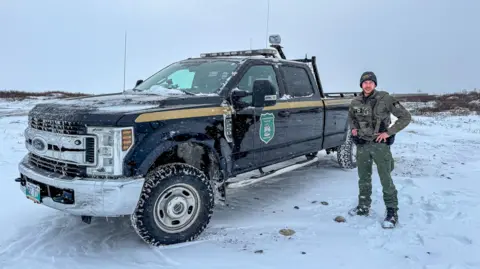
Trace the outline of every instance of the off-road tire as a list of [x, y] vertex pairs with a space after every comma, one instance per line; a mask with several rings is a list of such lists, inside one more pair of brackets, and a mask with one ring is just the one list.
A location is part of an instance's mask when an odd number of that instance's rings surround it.
[[352, 139], [352, 135], [350, 129], [347, 129], [348, 131], [347, 137], [345, 141], [342, 145], [338, 147], [337, 154], [337, 160], [339, 164], [342, 168], [349, 169], [353, 169], [357, 167], [356, 156], [355, 157], [356, 152], [354, 150], [356, 147]]
[[[214, 193], [209, 180], [202, 171], [190, 165], [182, 163], [173, 163], [157, 167], [147, 174], [145, 182], [135, 211], [131, 216], [132, 225], [137, 234], [148, 244], [155, 246], [175, 244], [195, 240], [206, 228], [210, 220], [213, 213], [214, 203]], [[155, 210], [158, 200], [165, 192], [168, 188], [177, 186], [178, 183], [190, 189], [193, 196], [197, 195], [196, 217], [192, 221], [191, 225], [187, 228], [178, 232], [169, 232], [157, 225], [158, 217], [169, 213], [165, 209], [158, 215]]]

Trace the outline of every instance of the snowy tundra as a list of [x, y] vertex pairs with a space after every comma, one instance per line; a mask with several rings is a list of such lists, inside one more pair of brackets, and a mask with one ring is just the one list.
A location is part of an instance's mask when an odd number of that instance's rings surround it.
[[[228, 191], [229, 207], [217, 207], [209, 227], [195, 242], [165, 247], [153, 248], [141, 241], [132, 229], [128, 218], [97, 218], [89, 225], [82, 222], [79, 218], [35, 204], [23, 196], [15, 179], [18, 175], [17, 165], [26, 152], [23, 135], [27, 122], [26, 113], [37, 101], [11, 102], [0, 101], [0, 167], [2, 183], [0, 190], [0, 269], [21, 268], [70, 268], [136, 269], [157, 268], [328, 268], [386, 268], [393, 269], [420, 268], [427, 269], [480, 268], [480, 116], [464, 116], [414, 117], [414, 121], [398, 135], [392, 150], [396, 161], [393, 177], [399, 192], [399, 226], [389, 231], [381, 228], [384, 209], [381, 186], [377, 174], [373, 174], [373, 217], [351, 217], [346, 212], [356, 204], [358, 191], [356, 170], [343, 170], [339, 168], [334, 156], [321, 153], [318, 165], [291, 172], [252, 186]], [[278, 232], [286, 228], [295, 232], [286, 236]], [[333, 221], [338, 215], [346, 218], [345, 222]]]

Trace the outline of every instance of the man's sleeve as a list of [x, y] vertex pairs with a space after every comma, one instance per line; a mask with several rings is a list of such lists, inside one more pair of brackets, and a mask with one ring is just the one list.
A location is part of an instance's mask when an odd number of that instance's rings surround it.
[[389, 135], [393, 135], [404, 129], [411, 121], [411, 115], [409, 111], [397, 100], [393, 96], [389, 95], [386, 96], [387, 100], [387, 105], [390, 111], [394, 116], [398, 118], [394, 124], [389, 128], [387, 132]]
[[359, 125], [356, 120], [353, 113], [353, 105], [352, 107], [353, 100], [349, 107], [348, 114], [348, 122], [351, 130], [352, 129], [358, 129], [360, 128]]

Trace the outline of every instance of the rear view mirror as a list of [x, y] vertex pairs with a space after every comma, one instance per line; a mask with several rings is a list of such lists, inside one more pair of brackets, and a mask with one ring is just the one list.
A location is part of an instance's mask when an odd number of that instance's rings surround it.
[[141, 80], [137, 80], [135, 86], [136, 87], [142, 83], [143, 83], [143, 80], [139, 79]]
[[252, 102], [253, 102], [253, 106], [259, 108], [257, 107], [273, 106], [276, 104], [277, 98], [276, 90], [270, 80], [266, 79], [258, 79], [254, 81], [253, 88], [253, 94], [252, 92], [253, 97]]

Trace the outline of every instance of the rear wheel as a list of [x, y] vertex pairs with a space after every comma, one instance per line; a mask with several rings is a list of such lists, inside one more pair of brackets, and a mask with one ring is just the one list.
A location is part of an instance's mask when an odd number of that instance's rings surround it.
[[348, 169], [352, 169], [357, 167], [356, 154], [356, 146], [354, 142], [353, 144], [352, 135], [350, 129], [348, 129], [348, 132], [347, 137], [344, 143], [340, 146], [339, 147], [337, 151], [337, 160], [341, 167], [344, 168]]
[[213, 213], [214, 201], [214, 192], [208, 179], [202, 171], [190, 165], [182, 163], [175, 163], [160, 166], [152, 170], [147, 176], [136, 211], [131, 216], [132, 225], [139, 236], [147, 243], [156, 246], [174, 244], [193, 240], [201, 234], [207, 226]]

